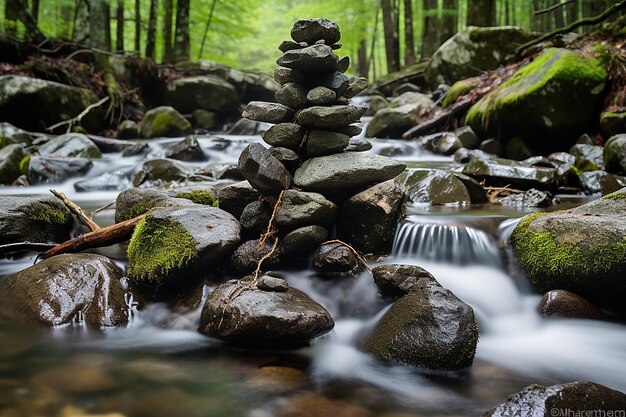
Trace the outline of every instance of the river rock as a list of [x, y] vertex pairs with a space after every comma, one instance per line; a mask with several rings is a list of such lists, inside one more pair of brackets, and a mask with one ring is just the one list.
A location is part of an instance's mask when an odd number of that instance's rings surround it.
[[603, 147], [599, 146], [583, 144], [576, 144], [570, 148], [569, 153], [575, 157], [575, 164], [580, 170], [585, 171], [603, 170], [605, 166], [603, 158]]
[[118, 194], [116, 201], [115, 222], [121, 222], [136, 217], [143, 214], [156, 207], [173, 207], [194, 205], [191, 201], [186, 199], [173, 197], [160, 190], [136, 188], [130, 188]]
[[[258, 239], [254, 240], [249, 240], [240, 245], [234, 252], [231, 258], [231, 266], [237, 271], [243, 273], [250, 273], [255, 271], [260, 260], [271, 252], [273, 242], [266, 241], [262, 244], [260, 244]], [[265, 268], [278, 265], [282, 254], [282, 247], [279, 245], [271, 256], [266, 259], [263, 264]]]
[[163, 182], [174, 181], [182, 181], [188, 179], [193, 173], [193, 168], [190, 167], [178, 161], [170, 159], [156, 159], [144, 163], [139, 171], [133, 175], [131, 179], [133, 186], [137, 187], [143, 184], [148, 185], [159, 185]]
[[475, 104], [468, 112], [465, 120], [479, 136], [496, 135], [503, 140], [515, 137], [521, 137], [539, 153], [548, 153], [569, 148], [578, 136], [596, 123], [597, 109], [601, 104], [604, 87], [607, 75], [603, 63], [592, 56], [574, 50], [550, 48], [545, 50], [532, 62], [519, 70], [510, 78]]
[[419, 292], [424, 283], [433, 281], [434, 277], [426, 270], [416, 265], [389, 264], [378, 266], [372, 269], [373, 278], [381, 293], [385, 296], [396, 299], [413, 292]]
[[291, 31], [291, 35], [295, 42], [305, 42], [310, 45], [311, 45], [320, 40], [324, 40], [325, 44], [331, 45], [339, 41], [341, 36], [339, 27], [336, 23], [330, 20], [322, 18], [313, 18], [311, 19], [301, 19], [296, 21]]
[[527, 416], [554, 416], [562, 413], [578, 415], [588, 414], [592, 412], [598, 414], [606, 414], [626, 409], [626, 394], [592, 382], [573, 382], [548, 387], [536, 384], [530, 385], [519, 392], [510, 396], [503, 404], [484, 414], [485, 417], [506, 417], [518, 415]]
[[328, 232], [325, 227], [317, 225], [311, 225], [298, 228], [288, 233], [282, 240], [282, 246], [285, 259], [306, 257], [315, 251], [328, 237]]
[[253, 201], [246, 206], [241, 214], [240, 221], [241, 226], [246, 229], [255, 231], [261, 233], [267, 229], [272, 213], [272, 207], [268, 202], [262, 201]]
[[243, 181], [232, 184], [230, 184], [220, 188], [216, 191], [216, 196], [219, 202], [219, 207], [238, 218], [240, 217], [246, 205], [253, 201], [257, 200], [260, 196], [259, 192], [252, 187], [248, 181]]
[[352, 137], [357, 136], [361, 134], [363, 130], [360, 126], [353, 124], [347, 126], [335, 129], [336, 132], [340, 133], [345, 134], [352, 138]]
[[116, 137], [123, 140], [134, 139], [140, 138], [140, 130], [138, 125], [135, 121], [129, 120], [124, 120], [118, 125], [117, 130]]
[[39, 151], [40, 155], [52, 157], [71, 157], [94, 158], [100, 158], [102, 154], [99, 148], [85, 135], [78, 133], [68, 133], [52, 139], [39, 147]]
[[137, 226], [129, 243], [128, 252], [129, 267], [128, 275], [131, 279], [156, 286], [174, 281], [184, 285], [196, 274], [206, 273], [208, 269], [228, 258], [239, 242], [240, 238], [240, 224], [233, 216], [219, 208], [196, 205], [194, 206], [156, 209], [149, 213]]
[[337, 98], [341, 97], [344, 93], [348, 87], [350, 80], [346, 75], [339, 71], [335, 71], [335, 72], [325, 75], [316, 79], [315, 84], [322, 87], [332, 90]]
[[472, 158], [463, 169], [462, 173], [481, 181], [485, 181], [487, 185], [504, 187], [503, 186], [509, 185], [514, 188], [523, 189], [535, 188], [543, 190], [555, 190], [558, 185], [558, 180], [555, 169], [549, 168], [529, 167], [518, 162], [504, 159], [488, 160], [477, 158]]
[[626, 269], [626, 247], [623, 242], [626, 237], [626, 225], [623, 220], [626, 213], [626, 187], [619, 191], [573, 209], [548, 213], [536, 213], [526, 216], [515, 228], [510, 238], [514, 254], [519, 265], [529, 278], [533, 287], [542, 293], [555, 289], [569, 290], [602, 307], [615, 307], [623, 310], [623, 298], [626, 294], [626, 284], [623, 279]]
[[79, 321], [95, 327], [125, 325], [128, 320], [128, 307], [125, 301], [125, 292], [119, 280], [123, 275], [122, 270], [112, 261], [101, 255], [82, 253], [80, 254], [63, 254], [47, 259], [6, 278], [0, 285], [0, 316], [7, 316], [12, 319], [31, 322], [49, 326], [55, 326]]
[[375, 116], [376, 113], [385, 108], [388, 107], [389, 103], [384, 97], [375, 95], [370, 98], [368, 102], [368, 108], [364, 115], [367, 116]]
[[0, 148], [15, 143], [22, 143], [29, 146], [38, 138], [45, 138], [45, 134], [39, 134], [35, 132], [30, 132], [19, 128], [7, 122], [0, 122]]
[[341, 133], [322, 130], [311, 130], [308, 134], [305, 151], [306, 156], [309, 157], [321, 156], [341, 152], [349, 143], [349, 136]]
[[10, 185], [11, 183], [21, 175], [26, 174], [28, 167], [29, 159], [23, 144], [11, 144], [0, 149], [0, 184]]
[[607, 171], [613, 173], [619, 173], [626, 174], [626, 134], [621, 134], [611, 137], [605, 144], [603, 151], [603, 158]]
[[367, 88], [368, 82], [367, 78], [363, 77], [359, 77], [351, 82], [349, 84], [346, 90], [343, 94], [343, 96], [349, 99], [354, 97], [363, 92]]
[[294, 170], [299, 166], [300, 162], [300, 156], [294, 151], [290, 149], [282, 147], [271, 147], [269, 150], [271, 155], [273, 156], [290, 172]]
[[596, 194], [600, 194], [605, 195], [619, 190], [622, 186], [615, 176], [599, 169], [594, 171], [581, 172], [578, 176], [580, 184], [587, 194], [593, 195]]
[[314, 191], [324, 193], [330, 192], [332, 193], [347, 192], [382, 182], [394, 178], [405, 170], [404, 164], [390, 158], [363, 152], [349, 152], [313, 158], [306, 161], [296, 171], [294, 177], [294, 185], [308, 191]]
[[74, 220], [71, 214], [61, 201], [55, 198], [47, 197], [3, 196], [0, 200], [0, 244], [4, 244], [20, 242], [35, 242], [39, 243], [52, 242], [62, 242], [68, 240], [74, 225]]
[[308, 92], [306, 97], [308, 102], [314, 105], [330, 105], [336, 100], [337, 96], [335, 92], [331, 89], [323, 86], [319, 86], [314, 88]]
[[310, 81], [309, 77], [304, 73], [300, 71], [294, 69], [278, 66], [274, 71], [274, 80], [280, 84], [283, 85], [290, 82], [299, 84], [304, 85], [309, 85]]
[[78, 192], [110, 191], [122, 191], [131, 187], [130, 174], [122, 170], [111, 172], [106, 172], [100, 175], [80, 181], [74, 182], [74, 189]]
[[553, 203], [551, 194], [544, 191], [533, 189], [531, 189], [522, 194], [512, 194], [500, 200], [500, 205], [523, 207], [538, 207], [543, 208], [551, 206]]
[[177, 111], [173, 107], [167, 106], [162, 106], [150, 110], [146, 112], [141, 123], [141, 133], [144, 138], [171, 137], [177, 137], [185, 135], [191, 128], [191, 123], [187, 120]]
[[279, 147], [283, 147], [294, 150], [298, 150], [305, 134], [305, 129], [301, 126], [295, 123], [281, 123], [273, 126], [261, 135], [264, 141], [270, 145]]
[[365, 152], [371, 150], [373, 146], [372, 143], [365, 139], [350, 137], [348, 145], [344, 150], [344, 152]]
[[37, 157], [31, 157], [28, 167], [28, 178], [31, 183], [43, 182], [50, 183], [56, 183], [61, 182], [67, 179], [83, 175], [87, 173], [93, 167], [93, 163], [90, 159], [84, 158], [64, 158], [39, 156]]
[[368, 125], [366, 132], [366, 137], [397, 138], [402, 137], [402, 134], [419, 122], [423, 111], [434, 106], [434, 102], [424, 94], [416, 93], [405, 93], [392, 101], [387, 108], [378, 111]]
[[287, 83], [280, 88], [275, 94], [275, 98], [277, 102], [286, 106], [294, 110], [302, 109], [307, 103], [307, 89], [303, 86], [299, 84], [293, 83]]
[[418, 203], [427, 203], [433, 205], [438, 205], [456, 203], [468, 203], [472, 201], [469, 193], [462, 181], [457, 178], [454, 174], [441, 170], [429, 169], [418, 169], [408, 176], [405, 183], [408, 199], [413, 202]]
[[240, 102], [239, 95], [236, 88], [229, 82], [219, 77], [211, 75], [204, 75], [194, 77], [180, 78], [169, 82], [166, 88], [165, 97], [165, 104], [173, 107], [183, 113], [190, 114], [198, 109], [224, 114], [228, 114], [236, 110]]
[[284, 53], [276, 62], [280, 66], [298, 70], [307, 73], [317, 74], [323, 72], [335, 71], [337, 65], [338, 57], [328, 45], [318, 44], [296, 50], [291, 50]]
[[341, 204], [337, 223], [338, 235], [343, 241], [350, 242], [357, 250], [367, 253], [386, 253], [391, 251], [396, 227], [404, 201], [405, 193], [404, 189], [392, 179], [373, 186], [351, 197]]
[[288, 122], [292, 120], [294, 114], [293, 110], [286, 106], [278, 103], [272, 103], [256, 101], [251, 101], [246, 107], [241, 117], [255, 121], [278, 124]]
[[165, 149], [165, 157], [168, 158], [185, 161], [205, 161], [208, 159], [195, 136], [188, 136], [180, 142], [170, 146]]
[[253, 187], [263, 194], [274, 194], [286, 189], [291, 185], [292, 179], [291, 175], [284, 165], [259, 143], [252, 143], [243, 150], [240, 156], [238, 165], [246, 178]]
[[303, 226], [312, 225], [326, 225], [330, 224], [334, 221], [337, 211], [337, 206], [322, 195], [317, 193], [299, 191], [290, 189], [285, 191], [277, 211], [275, 219], [276, 223], [280, 228], [293, 229]]
[[328, 332], [334, 327], [334, 321], [328, 312], [304, 293], [290, 286], [285, 292], [263, 291], [255, 285], [239, 294], [236, 298], [228, 300], [233, 292], [253, 278], [247, 277], [240, 281], [232, 280], [217, 287], [209, 296], [202, 311], [199, 332], [232, 343], [253, 346], [276, 346], [281, 348], [306, 344], [312, 339]]
[[600, 309], [582, 297], [569, 291], [563, 290], [551, 290], [544, 295], [539, 305], [539, 311], [542, 316], [555, 317], [581, 318], [586, 319], [601, 319], [603, 315]]
[[460, 173], [452, 173], [465, 187], [469, 194], [471, 204], [482, 204], [489, 203], [489, 198], [486, 190], [483, 185], [471, 177]]
[[351, 249], [344, 245], [339, 243], [325, 243], [318, 248], [313, 257], [313, 268], [317, 271], [326, 274], [346, 273], [348, 272], [355, 271], [359, 266], [359, 261], [357, 257]]
[[600, 117], [600, 122], [603, 132], [605, 136], [610, 137], [614, 135], [626, 133], [626, 111], [619, 112], [603, 112]]
[[424, 276], [411, 288], [410, 292], [394, 302], [370, 334], [366, 337], [361, 346], [364, 351], [382, 359], [396, 361], [423, 368], [439, 370], [456, 370], [468, 367], [472, 364], [478, 340], [478, 327], [475, 321], [472, 308], [461, 301], [451, 292], [443, 287], [434, 279]]
[[304, 109], [297, 114], [296, 122], [305, 127], [331, 130], [343, 127], [358, 122], [365, 111], [365, 108], [357, 107], [350, 105], [337, 105], [333, 106], [314, 106]]

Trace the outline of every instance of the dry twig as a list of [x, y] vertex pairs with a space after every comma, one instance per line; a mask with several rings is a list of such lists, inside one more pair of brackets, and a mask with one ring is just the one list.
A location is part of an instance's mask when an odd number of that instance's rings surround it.
[[65, 121], [60, 122], [47, 128], [48, 131], [53, 131], [57, 128], [68, 124], [67, 133], [69, 133], [74, 125], [74, 124], [79, 123], [82, 119], [84, 117], [92, 110], [100, 106], [108, 101], [109, 97], [107, 96], [99, 101], [88, 106], [79, 114], [75, 117]]
[[77, 218], [80, 223], [84, 225], [92, 232], [99, 230], [100, 228], [91, 218], [84, 213], [80, 207], [68, 199], [64, 194], [53, 189], [51, 189], [50, 192], [62, 201], [65, 205]]

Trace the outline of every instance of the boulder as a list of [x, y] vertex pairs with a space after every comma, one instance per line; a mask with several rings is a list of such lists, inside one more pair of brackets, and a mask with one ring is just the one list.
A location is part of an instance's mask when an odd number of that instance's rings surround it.
[[276, 213], [275, 220], [279, 229], [293, 229], [304, 226], [313, 225], [328, 225], [333, 223], [337, 212], [337, 206], [322, 195], [317, 193], [299, 191], [290, 189], [285, 191]]
[[601, 319], [603, 315], [600, 309], [582, 297], [569, 291], [563, 290], [552, 290], [543, 295], [538, 308], [541, 315], [549, 317], [560, 317], [590, 319]]
[[623, 298], [626, 294], [626, 283], [623, 278], [626, 271], [626, 225], [623, 220], [626, 213], [626, 188], [594, 201], [572, 209], [547, 213], [536, 213], [526, 216], [515, 228], [510, 238], [513, 251], [519, 265], [529, 278], [533, 287], [542, 293], [555, 289], [564, 289], [575, 293], [602, 307], [616, 307], [623, 309]]
[[603, 133], [608, 137], [615, 135], [626, 133], [626, 111], [621, 111], [617, 112], [603, 112], [600, 117], [600, 122], [602, 129]]
[[128, 307], [125, 300], [125, 292], [119, 280], [123, 275], [122, 270], [111, 260], [101, 255], [83, 253], [79, 254], [63, 254], [47, 259], [8, 277], [0, 283], [0, 317], [4, 316], [14, 320], [30, 322], [50, 326], [57, 326], [74, 322], [85, 323], [93, 327], [125, 325], [128, 321]]
[[405, 192], [403, 188], [392, 179], [373, 186], [351, 197], [340, 205], [337, 225], [338, 236], [342, 240], [348, 242], [359, 251], [367, 253], [386, 253], [391, 251], [398, 220], [404, 202]]
[[285, 259], [306, 257], [315, 251], [328, 237], [328, 232], [325, 227], [317, 225], [311, 225], [298, 228], [288, 233], [282, 240], [282, 250]]
[[136, 139], [140, 138], [140, 130], [138, 125], [135, 121], [129, 120], [124, 120], [119, 124], [117, 129], [116, 136], [119, 139], [125, 140], [132, 139]]
[[341, 133], [322, 130], [312, 130], [308, 132], [305, 151], [305, 156], [310, 157], [321, 156], [341, 152], [349, 143], [349, 136]]
[[472, 158], [463, 169], [462, 173], [485, 183], [490, 186], [504, 186], [509, 185], [514, 188], [523, 189], [537, 188], [543, 190], [555, 190], [558, 185], [558, 178], [556, 174], [556, 170], [552, 168], [530, 167], [515, 161], [500, 159], [492, 159], [488, 160], [479, 158]]
[[458, 81], [479, 75], [483, 72], [496, 69], [501, 66], [515, 61], [517, 47], [537, 37], [538, 35], [516, 27], [477, 27], [469, 26], [456, 34], [442, 45], [433, 55], [425, 71], [425, 77], [428, 83], [433, 87], [443, 83], [451, 85]]
[[219, 121], [218, 123], [219, 116], [217, 113], [201, 109], [197, 109], [193, 111], [192, 116], [194, 127], [208, 131], [212, 130], [216, 130], [219, 126]]
[[4, 244], [20, 242], [34, 242], [38, 243], [53, 242], [62, 242], [68, 240], [74, 225], [74, 220], [71, 214], [61, 201], [55, 198], [47, 197], [3, 196], [0, 200], [0, 244]]
[[132, 182], [133, 186], [137, 187], [143, 184], [152, 185], [159, 185], [164, 182], [173, 181], [182, 181], [188, 179], [193, 173], [193, 168], [173, 159], [154, 159], [144, 163], [139, 171], [132, 176]]
[[576, 144], [570, 148], [569, 153], [575, 157], [575, 166], [582, 171], [604, 170], [605, 166], [603, 158], [603, 147], [599, 146], [583, 144]]
[[405, 181], [405, 186], [408, 199], [413, 202], [418, 203], [427, 203], [433, 205], [438, 205], [456, 203], [468, 203], [472, 201], [469, 193], [462, 181], [457, 178], [454, 174], [441, 170], [429, 169], [418, 169], [410, 174]]
[[602, 170], [597, 170], [578, 173], [578, 178], [580, 184], [586, 193], [592, 195], [597, 194], [606, 195], [619, 190], [622, 186], [615, 176]]
[[283, 147], [294, 150], [298, 150], [302, 142], [306, 130], [301, 126], [295, 123], [281, 123], [273, 126], [261, 135], [265, 142], [272, 146]]
[[251, 101], [246, 107], [241, 117], [255, 121], [277, 124], [282, 123], [291, 122], [293, 118], [294, 113], [292, 109], [282, 104], [257, 101]]
[[263, 194], [275, 194], [290, 187], [292, 180], [292, 176], [282, 163], [271, 154], [271, 152], [258, 143], [252, 143], [243, 150], [239, 158], [238, 166], [250, 184], [256, 189]]
[[626, 174], [626, 134], [620, 134], [612, 137], [605, 143], [603, 151], [603, 158], [607, 171], [613, 173], [619, 173]]
[[228, 114], [236, 110], [240, 102], [240, 98], [236, 89], [232, 84], [219, 77], [211, 75], [200, 76], [177, 79], [169, 82], [165, 94], [165, 104], [171, 106], [180, 112], [190, 114], [198, 109], [224, 114]]
[[[240, 245], [235, 251], [231, 258], [231, 264], [234, 269], [241, 273], [251, 273], [256, 269], [260, 260], [272, 251], [273, 241], [271, 244], [268, 240], [261, 245], [258, 239], [256, 240], [249, 240]], [[282, 247], [278, 245], [274, 252], [264, 261], [263, 266], [266, 268], [278, 265], [282, 254]]]
[[338, 243], [325, 243], [318, 248], [313, 257], [313, 268], [317, 271], [326, 274], [348, 273], [349, 272], [356, 271], [359, 266], [359, 260], [353, 251], [345, 245]]
[[309, 128], [316, 128], [330, 130], [341, 128], [354, 123], [358, 122], [365, 111], [365, 108], [357, 107], [350, 105], [336, 105], [334, 106], [314, 106], [301, 110], [296, 117], [296, 123]]
[[435, 279], [427, 270], [415, 265], [388, 264], [378, 266], [372, 269], [373, 278], [382, 295], [396, 299], [413, 292], [419, 292], [421, 286]]
[[191, 128], [191, 124], [177, 111], [172, 107], [166, 106], [162, 106], [150, 110], [146, 112], [141, 123], [141, 133], [144, 138], [171, 137], [177, 137], [185, 135]]
[[14, 143], [6, 146], [0, 149], [0, 184], [9, 185], [21, 175], [27, 174], [28, 166], [30, 161], [23, 144]]
[[240, 217], [246, 205], [253, 201], [257, 200], [260, 196], [259, 192], [252, 187], [248, 181], [243, 181], [228, 185], [218, 189], [216, 192], [216, 196], [219, 202], [219, 207], [238, 218]]
[[[43, 182], [48, 183], [57, 183], [62, 182], [67, 179], [83, 175], [87, 173], [93, 167], [93, 163], [90, 159], [84, 158], [64, 158], [39, 156], [37, 157], [31, 157], [28, 166], [28, 171], [27, 175], [30, 182], [33, 183]], [[23, 160], [24, 164], [27, 160]]]
[[419, 122], [422, 112], [434, 106], [434, 102], [427, 96], [419, 93], [407, 92], [393, 100], [388, 107], [377, 112], [368, 125], [366, 132], [366, 137], [397, 138], [402, 137], [402, 134]]
[[296, 110], [303, 108], [307, 103], [307, 95], [308, 91], [305, 87], [299, 84], [293, 83], [287, 83], [280, 88], [275, 94], [276, 103], [277, 102], [290, 108]]
[[199, 329], [201, 333], [236, 344], [253, 346], [291, 347], [306, 344], [312, 339], [328, 332], [334, 327], [334, 321], [328, 312], [304, 293], [291, 287], [286, 292], [264, 291], [253, 285], [239, 294], [236, 298], [232, 299], [231, 294], [242, 286], [248, 284], [253, 277], [248, 277], [240, 281], [232, 280], [217, 287], [209, 296], [203, 309]]
[[310, 19], [303, 19], [296, 21], [291, 31], [292, 38], [297, 42], [304, 42], [311, 45], [320, 40], [324, 40], [325, 44], [331, 45], [339, 41], [341, 36], [339, 27], [336, 23], [330, 20], [322, 18], [314, 18]]
[[471, 366], [478, 341], [478, 327], [475, 321], [472, 308], [461, 301], [451, 292], [443, 287], [433, 278], [423, 276], [410, 290], [408, 294], [403, 296], [394, 302], [370, 334], [366, 337], [361, 346], [364, 351], [382, 359], [405, 363], [416, 367], [440, 370], [457, 370]]
[[370, 98], [368, 102], [368, 108], [364, 115], [367, 116], [375, 116], [375, 114], [388, 106], [389, 102], [385, 98], [381, 96], [375, 95]]
[[173, 197], [160, 190], [156, 190], [137, 188], [130, 188], [118, 194], [116, 201], [115, 222], [121, 222], [136, 217], [143, 214], [156, 207], [173, 207], [193, 205], [193, 202], [187, 199]]
[[312, 158], [304, 162], [301, 167], [296, 170], [294, 177], [294, 184], [304, 190], [325, 193], [336, 193], [352, 191], [391, 179], [403, 172], [406, 165], [387, 157], [361, 152], [344, 153]]
[[68, 133], [49, 140], [47, 142], [40, 146], [38, 150], [40, 155], [52, 157], [70, 157], [93, 158], [100, 158], [102, 154], [99, 148], [85, 135], [78, 133]]
[[202, 149], [196, 137], [194, 136], [189, 136], [179, 142], [166, 148], [164, 157], [184, 161], [206, 161], [208, 158]]
[[194, 278], [206, 274], [208, 269], [228, 258], [239, 242], [240, 238], [240, 224], [233, 216], [219, 208], [196, 205], [194, 206], [156, 209], [149, 213], [136, 227], [128, 247], [128, 276], [133, 280], [157, 286], [170, 282], [174, 282], [184, 285]]
[[547, 153], [569, 148], [578, 136], [596, 123], [597, 112], [602, 100], [602, 94], [607, 76], [603, 62], [592, 56], [573, 50], [550, 48], [542, 52], [534, 61], [520, 69], [506, 81], [475, 104], [468, 112], [465, 120], [480, 136], [497, 135], [504, 140], [519, 136], [540, 153]]
[[593, 413], [598, 414], [607, 414], [626, 409], [626, 394], [592, 382], [573, 382], [546, 387], [542, 385], [534, 384], [511, 396], [503, 404], [484, 414], [485, 417], [506, 417], [518, 415], [525, 416], [551, 416], [563, 414], [582, 415]]
[[280, 57], [276, 61], [277, 65], [301, 71], [307, 73], [318, 74], [316, 73], [335, 71], [337, 66], [338, 57], [334, 54], [332, 49], [328, 46], [323, 44], [317, 44], [305, 48], [287, 51]]

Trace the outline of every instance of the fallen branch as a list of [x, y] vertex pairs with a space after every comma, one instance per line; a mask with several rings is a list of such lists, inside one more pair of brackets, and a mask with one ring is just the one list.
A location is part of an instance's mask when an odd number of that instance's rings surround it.
[[100, 227], [89, 217], [84, 213], [80, 207], [68, 199], [64, 194], [53, 189], [51, 189], [50, 192], [62, 201], [69, 210], [76, 216], [78, 221], [85, 226], [92, 232], [100, 230]]
[[322, 243], [322, 245], [326, 244], [330, 244], [334, 243], [342, 245], [348, 248], [355, 256], [359, 262], [363, 264], [363, 265], [369, 273], [373, 273], [371, 269], [367, 263], [358, 252], [352, 246], [347, 243], [337, 239], [333, 239], [335, 240], [330, 240]]
[[551, 12], [576, 1], [577, 0], [566, 0], [565, 2], [561, 3], [560, 2], [553, 5], [544, 9], [535, 11], [534, 14], [535, 16]]
[[454, 103], [451, 107], [436, 114], [424, 122], [417, 125], [405, 132], [402, 137], [405, 139], [409, 139], [418, 137], [435, 131], [439, 131], [442, 127], [447, 125], [457, 115], [466, 111], [481, 97], [478, 96], [474, 97], [465, 97], [461, 100]]
[[17, 242], [8, 244], [0, 245], [0, 253], [9, 253], [13, 252], [24, 251], [43, 252], [52, 248], [56, 246], [56, 244], [43, 243], [25, 242]]
[[92, 110], [100, 106], [108, 101], [110, 97], [105, 97], [99, 101], [88, 106], [79, 114], [75, 117], [71, 119], [64, 121], [58, 123], [46, 129], [49, 131], [53, 131], [57, 128], [66, 125], [68, 125], [67, 133], [69, 133], [74, 125], [74, 124], [79, 123], [82, 119], [84, 117]]
[[108, 246], [128, 240], [132, 234], [136, 226], [147, 214], [142, 215], [110, 226], [101, 228], [96, 231], [84, 234], [57, 245], [53, 248], [41, 254], [41, 259], [46, 259], [59, 254], [76, 252], [87, 249], [97, 247]]
[[488, 196], [490, 199], [499, 197], [501, 193], [506, 193], [507, 195], [516, 194], [522, 194], [526, 191], [517, 189], [509, 188], [509, 185], [507, 185], [503, 187], [498, 187], [484, 186], [485, 191], [486, 191]]

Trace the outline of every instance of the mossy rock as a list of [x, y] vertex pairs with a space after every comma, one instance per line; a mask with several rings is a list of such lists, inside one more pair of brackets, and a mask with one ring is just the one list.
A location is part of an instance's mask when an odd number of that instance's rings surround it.
[[452, 85], [441, 105], [444, 109], [448, 107], [455, 103], [458, 98], [465, 95], [470, 93], [472, 91], [479, 85], [480, 81], [480, 77], [474, 77], [458, 81]]
[[597, 124], [597, 117], [607, 76], [607, 72], [600, 60], [582, 52], [563, 49], [551, 48], [542, 52], [534, 61], [520, 69], [503, 84], [476, 103], [468, 112], [465, 121], [469, 125], [481, 136], [499, 136], [503, 141], [518, 135], [542, 153], [568, 149], [582, 133]]
[[173, 282], [183, 285], [195, 280], [208, 272], [208, 268], [215, 266], [228, 258], [239, 242], [240, 236], [240, 225], [233, 216], [218, 208], [195, 205], [191, 206], [155, 209], [146, 216], [137, 226], [133, 234], [128, 248], [129, 268], [128, 273], [131, 279], [157, 286], [166, 283]]
[[626, 223], [624, 219], [626, 215], [626, 187], [619, 191], [571, 210], [548, 213], [536, 213], [525, 217], [514, 230], [511, 236], [513, 252], [519, 265], [526, 274], [534, 288], [541, 293], [554, 289], [563, 289], [571, 291], [601, 306], [623, 309], [623, 300], [626, 295]]
[[11, 144], [0, 149], [0, 184], [4, 184], [9, 185], [21, 175], [26, 173], [28, 166], [26, 164], [26, 170], [22, 169], [24, 168], [22, 161], [28, 157], [22, 144]]
[[600, 124], [602, 128], [603, 133], [608, 137], [619, 134], [626, 133], [626, 111], [619, 112], [603, 112], [600, 117]]
[[185, 135], [191, 128], [191, 123], [186, 119], [177, 111], [173, 108], [168, 106], [162, 106], [153, 109], [145, 113], [144, 118], [141, 123], [141, 133], [144, 138], [171, 137], [177, 137]]
[[69, 239], [74, 225], [74, 219], [66, 207], [57, 199], [46, 197], [3, 196], [0, 200], [0, 244], [20, 242], [62, 242]]
[[603, 160], [607, 171], [613, 173], [626, 173], [626, 134], [620, 134], [612, 137], [607, 141], [603, 149]]
[[116, 200], [116, 208], [115, 221], [119, 222], [133, 218], [148, 212], [152, 209], [159, 207], [175, 207], [190, 206], [196, 204], [206, 205], [217, 207], [217, 201], [213, 196], [211, 188], [196, 186], [187, 186], [179, 188], [162, 190], [135, 188], [131, 188], [120, 193]]

